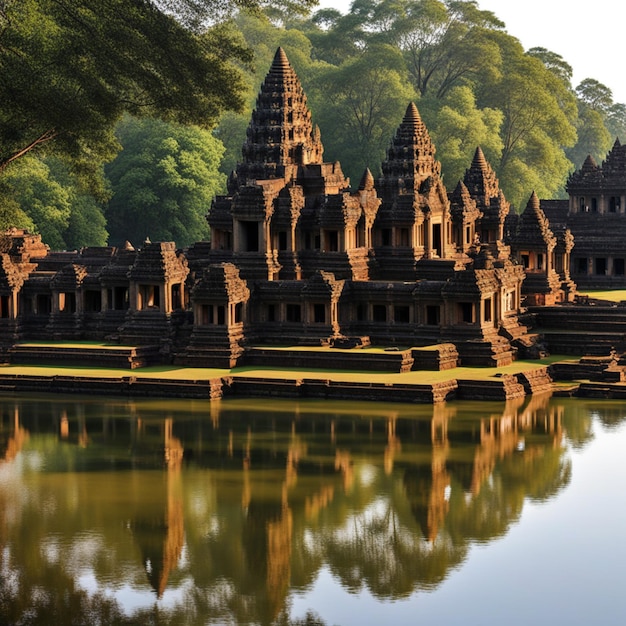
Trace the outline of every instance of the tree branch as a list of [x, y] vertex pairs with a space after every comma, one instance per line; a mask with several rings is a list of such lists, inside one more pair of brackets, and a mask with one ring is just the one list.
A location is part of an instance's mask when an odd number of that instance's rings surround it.
[[45, 132], [23, 148], [6, 157], [0, 159], [0, 172], [3, 172], [9, 164], [42, 145], [56, 138], [59, 134], [53, 129]]

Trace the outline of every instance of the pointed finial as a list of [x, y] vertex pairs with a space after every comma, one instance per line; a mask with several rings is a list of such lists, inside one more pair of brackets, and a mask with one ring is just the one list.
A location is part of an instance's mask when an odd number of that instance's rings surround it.
[[540, 201], [535, 191], [533, 190], [527, 204], [527, 209], [535, 211], [539, 209], [540, 209]]
[[375, 184], [374, 178], [369, 168], [366, 168], [361, 179], [359, 186], [359, 190], [368, 191], [374, 189], [374, 182]]
[[475, 151], [475, 153], [472, 162], [472, 166], [482, 170], [487, 168], [488, 164], [485, 156], [480, 146], [478, 146]]
[[417, 107], [414, 102], [410, 102], [406, 110], [405, 115], [402, 122], [404, 126], [408, 126], [412, 127], [416, 129], [420, 128], [423, 124]]
[[271, 70], [279, 70], [289, 68], [290, 64], [286, 54], [282, 47], [278, 47], [273, 60]]

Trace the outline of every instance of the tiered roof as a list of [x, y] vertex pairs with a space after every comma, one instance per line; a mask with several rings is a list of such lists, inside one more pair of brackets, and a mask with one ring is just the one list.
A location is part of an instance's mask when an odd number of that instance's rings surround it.
[[299, 79], [282, 48], [278, 48], [267, 76], [261, 87], [247, 132], [247, 137], [242, 149], [243, 162], [237, 165], [235, 180], [230, 181], [231, 193], [236, 191], [238, 184], [245, 184], [250, 181], [284, 177], [290, 177], [289, 166], [305, 165], [311, 163], [322, 163], [323, 148], [318, 128], [313, 126], [306, 98]]

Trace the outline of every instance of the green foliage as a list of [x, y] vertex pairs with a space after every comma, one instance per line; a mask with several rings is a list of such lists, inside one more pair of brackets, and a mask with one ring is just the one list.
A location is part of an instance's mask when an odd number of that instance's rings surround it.
[[360, 57], [348, 60], [338, 67], [329, 66], [320, 72], [309, 88], [309, 94], [317, 112], [316, 119], [321, 129], [325, 152], [331, 159], [340, 161], [345, 172], [357, 184], [367, 166], [376, 174], [385, 155], [385, 151], [409, 103], [416, 95], [407, 80], [400, 54], [389, 45], [370, 46]]
[[207, 239], [209, 233], [205, 217], [215, 194], [223, 190], [225, 178], [217, 169], [223, 154], [223, 145], [209, 131], [190, 126], [186, 127], [147, 118], [140, 120], [128, 116], [118, 127], [118, 136], [123, 149], [116, 159], [105, 168], [111, 185], [112, 197], [106, 209], [106, 214], [112, 243], [118, 245], [128, 240], [138, 247], [147, 237], [155, 241], [174, 241], [181, 246], [186, 246], [195, 241]]
[[3, 228], [18, 227], [40, 233], [44, 242], [54, 249], [66, 249], [77, 248], [87, 245], [105, 245], [107, 237], [105, 220], [100, 206], [92, 195], [84, 191], [63, 162], [55, 158], [43, 160], [31, 155], [25, 157], [8, 170], [2, 180], [2, 198], [10, 198], [11, 202], [2, 201], [8, 208], [2, 217], [0, 224]]
[[500, 110], [504, 116], [501, 133], [503, 148], [499, 163], [495, 164], [502, 186], [509, 201], [518, 209], [522, 209], [534, 189], [540, 197], [553, 197], [558, 191], [572, 166], [564, 154], [564, 149], [573, 145], [576, 140], [576, 128], [577, 110], [575, 98], [565, 83], [545, 66], [542, 61], [531, 55], [524, 54], [520, 44], [512, 39], [503, 50], [503, 70], [501, 79], [479, 98], [480, 104]]
[[[243, 103], [242, 94], [245, 86], [239, 65], [250, 60], [249, 52], [240, 37], [228, 24], [218, 23], [209, 30], [197, 35], [160, 8], [158, 3], [145, 0], [5, 0], [3, 7], [0, 43], [0, 170], [31, 151], [44, 148], [72, 159], [75, 171], [97, 188], [101, 179], [97, 175], [102, 163], [115, 155], [118, 147], [113, 130], [124, 111], [137, 115], [152, 115], [186, 124], [213, 125], [224, 109], [240, 109]], [[238, 3], [204, 2], [207, 6]]]
[[[565, 60], [545, 48], [534, 48], [526, 54], [518, 40], [505, 33], [503, 23], [491, 12], [481, 10], [475, 1], [433, 0], [355, 0], [346, 16], [328, 8], [305, 19], [291, 19], [279, 34], [300, 40], [302, 53], [287, 50], [307, 92], [315, 121], [320, 125], [327, 160], [339, 160], [352, 181], [359, 180], [365, 166], [376, 172], [408, 102], [414, 98], [435, 142], [447, 185], [452, 187], [468, 167], [476, 147], [480, 145], [495, 168], [506, 196], [518, 209], [524, 206], [533, 188], [545, 198], [561, 194], [567, 174], [573, 168], [565, 150], [574, 150], [579, 124], [577, 97], [570, 84], [572, 69]], [[241, 32], [252, 48], [259, 50], [267, 68], [279, 37], [270, 35], [271, 25], [248, 22]], [[606, 144], [603, 126], [587, 131], [584, 144], [602, 149]], [[222, 135], [234, 137], [232, 118], [226, 118]], [[228, 153], [239, 150], [244, 137], [239, 124], [240, 141]], [[626, 118], [615, 108], [616, 125]], [[263, 76], [255, 76], [257, 85]], [[229, 156], [229, 165], [237, 160]]]
[[478, 110], [472, 89], [466, 86], [452, 88], [443, 100], [430, 99], [420, 101], [420, 112], [437, 149], [437, 158], [441, 161], [444, 181], [448, 187], [453, 188], [458, 180], [462, 179], [466, 170], [471, 162], [477, 146], [480, 146], [490, 162], [497, 162], [501, 156], [503, 145], [499, 134], [503, 119], [501, 111], [488, 108]]
[[624, 141], [626, 141], [626, 104], [618, 103], [614, 103], [609, 109], [605, 122], [608, 131], [612, 138], [619, 138]]
[[579, 101], [579, 113], [576, 125], [578, 136], [578, 140], [574, 146], [566, 150], [566, 155], [576, 168], [580, 168], [588, 155], [592, 155], [598, 163], [605, 157], [611, 147], [613, 140], [612, 136], [607, 128], [602, 114]]

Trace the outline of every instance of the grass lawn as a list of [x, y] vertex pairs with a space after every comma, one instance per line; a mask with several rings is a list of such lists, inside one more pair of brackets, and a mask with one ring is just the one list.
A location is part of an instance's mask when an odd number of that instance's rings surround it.
[[194, 368], [170, 366], [155, 366], [140, 368], [134, 370], [111, 368], [64, 366], [8, 365], [0, 366], [0, 375], [57, 376], [116, 378], [128, 377], [177, 380], [209, 380], [227, 375], [291, 380], [303, 378], [330, 380], [341, 382], [354, 382], [388, 384], [429, 384], [455, 379], [487, 380], [505, 374], [513, 374], [542, 367], [554, 362], [573, 358], [554, 355], [544, 359], [535, 361], [517, 361], [508, 366], [496, 368], [460, 367], [443, 371], [415, 371], [404, 373], [369, 372], [353, 370], [327, 370], [317, 369], [261, 367], [255, 366], [235, 368], [231, 370], [212, 368]]
[[626, 290], [622, 289], [620, 290], [589, 291], [579, 292], [581, 295], [585, 295], [591, 298], [596, 298], [613, 302], [617, 302], [626, 301]]

